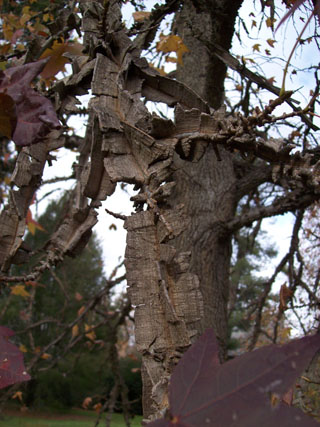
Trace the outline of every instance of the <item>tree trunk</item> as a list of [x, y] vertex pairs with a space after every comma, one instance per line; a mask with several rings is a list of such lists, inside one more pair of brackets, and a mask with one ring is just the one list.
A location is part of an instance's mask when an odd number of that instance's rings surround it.
[[[198, 275], [204, 302], [204, 317], [197, 326], [198, 334], [209, 327], [213, 327], [221, 346], [221, 357], [225, 357], [227, 334], [227, 311], [231, 249], [231, 235], [226, 235], [221, 224], [234, 216], [236, 207], [236, 177], [231, 153], [221, 149], [219, 160], [213, 148], [209, 147], [199, 163], [185, 163], [183, 169], [179, 169], [174, 176], [175, 186], [171, 200], [172, 204], [183, 204], [191, 222], [186, 231], [174, 241], [177, 250], [192, 251], [190, 270]], [[227, 68], [209, 52], [205, 42], [222, 45], [226, 50], [230, 49], [236, 15], [242, 1], [219, 1], [215, 0], [195, 2], [187, 0], [176, 20], [176, 29], [190, 51], [183, 57], [184, 65], [178, 68], [177, 78], [189, 86], [208, 102], [210, 106], [216, 109], [220, 107], [224, 98], [224, 81]]]

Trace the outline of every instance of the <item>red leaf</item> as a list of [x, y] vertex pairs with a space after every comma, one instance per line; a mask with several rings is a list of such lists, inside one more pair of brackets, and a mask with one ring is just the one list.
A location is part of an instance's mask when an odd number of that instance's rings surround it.
[[0, 388], [20, 382], [30, 380], [30, 377], [25, 370], [23, 359], [23, 355], [21, 351], [14, 345], [8, 342], [8, 337], [14, 335], [14, 332], [9, 329], [5, 327], [0, 327]]
[[317, 426], [316, 421], [304, 414], [299, 410], [291, 408], [281, 403], [276, 407], [271, 406], [270, 398], [271, 394], [278, 394], [280, 398], [290, 387], [320, 346], [320, 335], [306, 337], [289, 343], [283, 346], [272, 345], [245, 354], [222, 365], [218, 365], [218, 351], [217, 344], [212, 331], [207, 331], [192, 348], [188, 350], [179, 363], [172, 376], [169, 389], [169, 394], [171, 421], [161, 420], [155, 423], [151, 423], [150, 426], [186, 426], [190, 427], [203, 426], [252, 427], [268, 427], [274, 424], [286, 427], [299, 425], [304, 427]]
[[13, 99], [16, 105], [17, 119], [17, 124], [12, 139], [18, 145], [25, 146], [38, 142], [49, 133], [52, 128], [56, 129], [60, 127], [55, 111], [49, 99], [39, 94], [29, 86], [33, 79], [41, 72], [47, 61], [47, 59], [20, 66], [10, 68], [4, 71], [0, 71], [0, 93], [5, 93]]

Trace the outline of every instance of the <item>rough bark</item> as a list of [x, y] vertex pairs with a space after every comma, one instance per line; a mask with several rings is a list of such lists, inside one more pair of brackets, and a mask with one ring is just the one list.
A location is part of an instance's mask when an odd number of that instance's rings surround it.
[[[229, 274], [231, 251], [231, 235], [226, 234], [220, 224], [233, 218], [236, 206], [236, 176], [233, 165], [232, 154], [227, 152], [221, 153], [221, 159], [217, 159], [214, 150], [209, 149], [199, 163], [186, 164], [173, 176], [176, 183], [171, 202], [184, 204], [188, 216], [192, 219], [188, 228], [176, 242], [177, 248], [192, 251], [190, 269], [199, 276], [204, 303], [204, 316], [198, 328], [198, 334], [209, 327], [213, 327], [221, 346], [222, 358], [225, 354], [227, 337], [227, 308], [229, 284]], [[207, 50], [206, 40], [218, 44], [229, 50], [234, 29], [235, 18], [242, 1], [219, 1], [215, 0], [195, 2], [187, 0], [176, 20], [176, 29], [190, 51], [183, 56], [184, 65], [178, 68], [177, 78], [193, 89], [215, 109], [220, 108], [224, 98], [224, 81], [227, 67]]]
[[[183, 352], [206, 326], [214, 326], [224, 354], [227, 330], [227, 311], [231, 232], [239, 226], [234, 212], [239, 198], [263, 181], [272, 179], [285, 185], [289, 192], [285, 210], [298, 208], [301, 203], [294, 190], [305, 191], [307, 199], [303, 204], [319, 199], [319, 176], [320, 162], [314, 162], [312, 155], [290, 154], [291, 147], [279, 141], [268, 142], [256, 137], [255, 126], [266, 117], [265, 112], [251, 117], [227, 116], [223, 109], [214, 112], [192, 87], [216, 107], [223, 101], [224, 65], [211, 67], [214, 59], [192, 43], [198, 38], [182, 23], [192, 21], [192, 29], [205, 28], [204, 34], [212, 43], [217, 39], [224, 48], [229, 49], [236, 12], [242, 1], [220, 1], [186, 2], [177, 24], [178, 31], [184, 32], [191, 51], [178, 75], [191, 85], [191, 89], [182, 83], [160, 75], [140, 57], [140, 51], [128, 36], [121, 24], [119, 2], [115, 0], [81, 2], [85, 47], [88, 59], [73, 58], [73, 75], [55, 86], [57, 109], [76, 107], [76, 94], [81, 94], [91, 85], [93, 97], [89, 104], [90, 118], [76, 168], [77, 183], [69, 212], [46, 246], [47, 256], [32, 274], [36, 274], [68, 255], [74, 255], [83, 247], [97, 219], [97, 209], [105, 198], [113, 193], [117, 182], [133, 183], [139, 192], [133, 199], [136, 210], [125, 222], [127, 233], [126, 264], [129, 296], [135, 309], [136, 344], [142, 355], [142, 374], [144, 386], [144, 416], [149, 419], [161, 416], [168, 406], [167, 385], [174, 366]], [[40, 181], [45, 160], [50, 150], [60, 146], [60, 139], [56, 138], [43, 145], [22, 149], [12, 180], [19, 190], [11, 194], [13, 201], [2, 214], [0, 233], [0, 262], [3, 273], [7, 270], [21, 248], [27, 208]], [[175, 107], [174, 122], [149, 114], [141, 97]], [[244, 153], [250, 152], [264, 160], [278, 164], [256, 170], [253, 166], [246, 169], [232, 154], [234, 148]], [[271, 212], [263, 211], [247, 213], [246, 224]]]

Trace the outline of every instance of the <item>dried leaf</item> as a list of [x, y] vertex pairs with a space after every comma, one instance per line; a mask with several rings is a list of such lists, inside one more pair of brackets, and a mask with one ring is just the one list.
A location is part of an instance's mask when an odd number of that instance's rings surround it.
[[287, 301], [292, 297], [293, 293], [293, 291], [284, 284], [283, 284], [280, 289], [280, 301], [279, 310], [281, 311], [285, 311], [287, 308]]
[[21, 403], [23, 399], [22, 396], [22, 391], [18, 391], [14, 393], [12, 397], [12, 399], [18, 399]]
[[271, 45], [272, 49], [274, 47], [274, 43], [276, 43], [276, 40], [272, 39], [268, 39], [266, 40], [270, 47]]
[[257, 43], [252, 46], [253, 51], [255, 51], [260, 52], [260, 48], [261, 44]]
[[30, 297], [30, 293], [26, 290], [24, 285], [16, 285], [11, 288], [11, 294], [13, 295], [20, 296], [24, 298]]
[[21, 344], [19, 347], [19, 350], [24, 353], [27, 353], [28, 351], [25, 345]]
[[91, 397], [86, 397], [83, 401], [82, 403], [82, 407], [85, 409], [89, 409], [88, 408], [91, 404], [92, 403], [92, 399]]
[[148, 19], [151, 14], [151, 12], [143, 11], [136, 11], [138, 12], [134, 12], [132, 15], [134, 19], [134, 21], [139, 22], [141, 22], [145, 20], [146, 19]]
[[73, 338], [79, 335], [79, 327], [77, 324], [73, 326], [72, 331], [72, 336]]
[[55, 76], [57, 73], [65, 70], [65, 64], [71, 61], [66, 57], [62, 55], [65, 53], [71, 53], [77, 55], [82, 55], [83, 45], [76, 43], [65, 42], [61, 43], [55, 41], [51, 48], [45, 50], [45, 52], [41, 55], [41, 59], [46, 58], [50, 58], [41, 72], [41, 76], [45, 79], [49, 79]]
[[182, 58], [184, 53], [188, 52], [189, 50], [180, 37], [172, 34], [167, 36], [160, 34], [160, 41], [156, 44], [156, 48], [158, 52], [169, 53], [174, 51], [177, 55], [177, 62], [182, 66], [183, 62]]
[[93, 408], [97, 413], [99, 413], [102, 407], [102, 404], [100, 403], [98, 403], [94, 405]]

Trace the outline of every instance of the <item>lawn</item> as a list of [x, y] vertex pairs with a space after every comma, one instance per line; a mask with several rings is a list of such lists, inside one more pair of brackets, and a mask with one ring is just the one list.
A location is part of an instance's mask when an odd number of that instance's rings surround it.
[[[75, 409], [65, 414], [45, 412], [31, 412], [23, 413], [16, 411], [10, 411], [8, 412], [4, 411], [4, 419], [0, 421], [0, 427], [77, 427], [93, 427], [97, 418], [97, 414], [93, 412]], [[113, 427], [121, 427], [125, 426], [124, 420], [121, 414], [113, 414], [111, 425]], [[131, 426], [136, 427], [141, 426], [142, 417], [137, 416], [131, 421]], [[105, 420], [103, 416], [100, 421], [99, 426], [105, 426]]]

